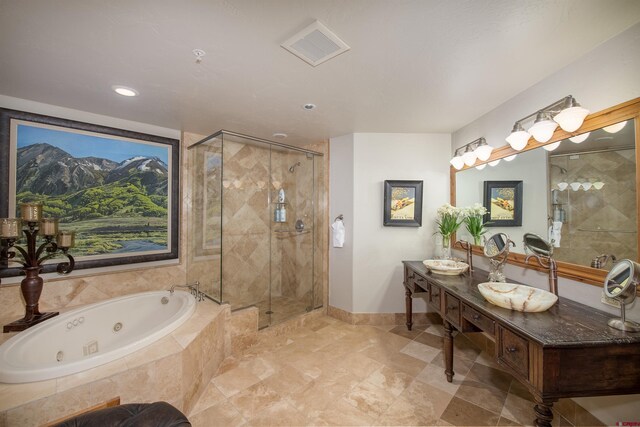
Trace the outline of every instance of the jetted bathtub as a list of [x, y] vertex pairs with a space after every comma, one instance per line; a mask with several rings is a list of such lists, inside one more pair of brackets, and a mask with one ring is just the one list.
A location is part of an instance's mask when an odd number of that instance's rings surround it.
[[0, 346], [0, 383], [21, 383], [45, 380], [72, 374], [95, 367], [125, 356], [156, 341], [174, 330], [187, 320], [195, 312], [196, 302], [194, 296], [187, 292], [152, 291], [120, 297], [78, 308], [62, 314], [26, 330], [9, 339]]

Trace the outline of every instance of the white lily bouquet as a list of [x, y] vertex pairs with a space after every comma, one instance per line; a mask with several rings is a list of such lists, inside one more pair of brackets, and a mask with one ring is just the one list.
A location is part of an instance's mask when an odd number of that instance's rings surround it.
[[488, 231], [485, 227], [484, 217], [487, 213], [487, 209], [479, 203], [475, 203], [474, 205], [463, 209], [463, 217], [467, 232], [474, 238], [474, 245], [482, 245], [482, 236]]

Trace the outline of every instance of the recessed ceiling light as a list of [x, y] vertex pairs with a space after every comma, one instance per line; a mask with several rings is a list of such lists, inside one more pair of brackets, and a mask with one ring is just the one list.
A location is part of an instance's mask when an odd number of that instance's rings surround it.
[[288, 135], [285, 133], [277, 132], [279, 133], [274, 133], [272, 136], [275, 138], [279, 139], [283, 139], [287, 137]]
[[303, 109], [308, 110], [312, 110], [316, 108], [316, 105], [311, 103], [307, 103], [302, 106]]
[[134, 89], [128, 87], [122, 86], [112, 86], [113, 90], [120, 95], [130, 97], [134, 97], [139, 95], [139, 93]]

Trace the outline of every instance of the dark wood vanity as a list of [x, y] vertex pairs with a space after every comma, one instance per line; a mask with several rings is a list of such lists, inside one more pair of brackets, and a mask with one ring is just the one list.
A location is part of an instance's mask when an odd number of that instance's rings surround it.
[[425, 299], [430, 310], [438, 313], [443, 319], [445, 334], [444, 340], [445, 374], [450, 383], [453, 378], [453, 329], [463, 332], [484, 332], [496, 342], [496, 361], [529, 389], [535, 398], [536, 425], [549, 427], [553, 418], [551, 406], [560, 398], [640, 393], [640, 333], [626, 333], [609, 327], [606, 322], [613, 316], [588, 306], [563, 298], [547, 311], [540, 313], [525, 313], [501, 308], [488, 303], [476, 288], [478, 284], [487, 281], [487, 272], [479, 270], [459, 276], [432, 275], [421, 261], [403, 261], [406, 302], [407, 328], [412, 328], [412, 297], [421, 297]]

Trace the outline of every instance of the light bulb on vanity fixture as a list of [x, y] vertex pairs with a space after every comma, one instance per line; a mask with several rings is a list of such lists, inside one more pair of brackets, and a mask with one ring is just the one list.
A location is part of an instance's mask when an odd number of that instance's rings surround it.
[[520, 151], [520, 150], [524, 149], [531, 135], [523, 129], [522, 125], [518, 121], [514, 126], [510, 135], [506, 139], [506, 140], [514, 150]]
[[483, 170], [487, 165], [488, 164], [484, 163], [482, 164], [481, 164], [477, 166], [475, 166], [475, 169], [479, 170]]
[[582, 186], [582, 184], [583, 183], [575, 181], [577, 182], [571, 182], [573, 183], [569, 184], [571, 188], [574, 191], [578, 191]]
[[597, 190], [598, 190], [602, 189], [605, 184], [605, 183], [601, 181], [597, 181], [593, 183], [593, 187]]
[[560, 146], [561, 141], [559, 141], [549, 144], [543, 146], [543, 149], [550, 152], [556, 149]]
[[587, 191], [594, 185], [590, 182], [583, 182], [582, 185], [582, 189], [583, 187], [584, 191]]
[[562, 129], [568, 132], [573, 132], [580, 128], [589, 112], [590, 111], [580, 106], [580, 104], [571, 96], [564, 98], [563, 109], [553, 117], [553, 121], [557, 122]]
[[[572, 96], [569, 95], [515, 122], [514, 126], [511, 133], [506, 139], [513, 149], [520, 151], [526, 147], [529, 136], [533, 136], [535, 140], [541, 143], [549, 142], [559, 124], [564, 131], [573, 132], [580, 128], [590, 111], [580, 106]], [[522, 125], [526, 121], [531, 120], [534, 116], [535, 118], [533, 125], [526, 132]]]
[[562, 191], [566, 190], [569, 185], [567, 182], [561, 182], [557, 184], [557, 185], [561, 192]]
[[508, 162], [513, 161], [517, 156], [517, 154], [513, 154], [513, 155], [505, 157], [504, 160]]
[[477, 157], [470, 145], [467, 145], [465, 150], [462, 156], [464, 163], [468, 166], [472, 166], [475, 162], [477, 158]]
[[464, 165], [464, 160], [462, 156], [458, 154], [458, 150], [456, 150], [455, 153], [454, 157], [450, 160], [450, 164], [457, 170], [463, 169]]
[[585, 141], [590, 135], [590, 132], [587, 132], [576, 136], [570, 137], [569, 140], [574, 143], [578, 144]]
[[616, 133], [623, 129], [626, 125], [626, 121], [618, 123], [608, 126], [607, 126], [602, 129], [609, 133]]
[[533, 137], [537, 142], [543, 143], [549, 141], [558, 125], [556, 122], [550, 119], [547, 113], [543, 112], [538, 112], [534, 123], [529, 129], [528, 131]]
[[490, 165], [488, 166], [494, 167], [498, 165], [500, 163], [501, 159], [497, 159], [495, 160], [494, 160], [488, 163]]
[[480, 161], [485, 161], [489, 159], [493, 150], [492, 146], [487, 144], [486, 140], [484, 138], [480, 138], [474, 151], [475, 154]]

